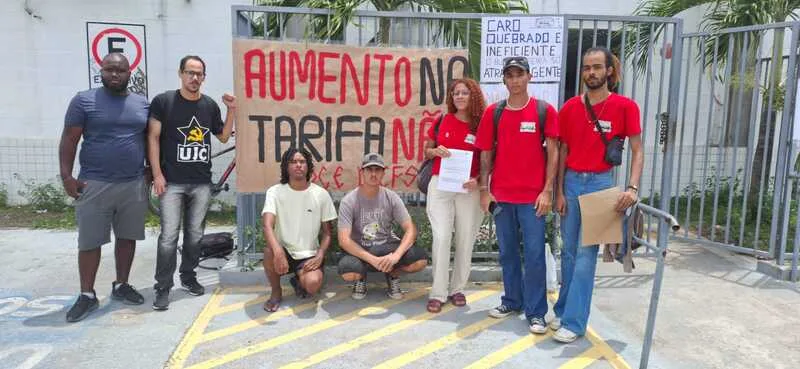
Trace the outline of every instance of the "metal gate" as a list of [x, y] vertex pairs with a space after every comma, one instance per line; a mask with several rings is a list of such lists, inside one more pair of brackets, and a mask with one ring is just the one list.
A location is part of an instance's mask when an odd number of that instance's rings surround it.
[[[581, 53], [590, 47], [599, 45], [607, 47], [621, 57], [623, 80], [618, 92], [634, 99], [641, 106], [645, 163], [640, 191], [645, 206], [641, 207], [650, 219], [643, 241], [656, 259], [657, 267], [640, 366], [647, 367], [663, 270], [663, 253], [666, 249], [670, 230], [678, 226], [668, 213], [657, 210], [667, 208], [669, 197], [659, 195], [671, 193], [672, 162], [678, 101], [677, 97], [681, 64], [681, 37], [682, 21], [676, 18], [564, 15], [564, 43], [559, 91], [559, 107], [567, 99], [579, 93]], [[490, 14], [355, 11], [350, 22], [343, 26], [330, 22], [334, 11], [327, 9], [233, 6], [232, 17], [233, 37], [343, 44], [378, 47], [468, 48], [471, 60], [479, 53], [481, 18]], [[241, 267], [261, 257], [256, 247], [259, 232], [260, 206], [264, 198], [263, 193], [239, 193], [237, 197], [237, 216]], [[629, 176], [628, 167], [631, 153], [615, 174], [618, 184], [626, 184]], [[406, 194], [405, 201], [418, 203], [422, 199], [416, 194]], [[476, 247], [476, 254], [494, 250]], [[472, 62], [474, 71], [478, 63]]]
[[684, 52], [677, 137], [674, 184], [669, 206], [661, 208], [674, 214], [684, 225], [684, 230], [675, 237], [718, 246], [737, 252], [775, 260], [775, 265], [782, 266], [788, 258], [792, 257], [791, 280], [797, 280], [797, 251], [798, 237], [797, 195], [794, 189], [797, 172], [794, 168], [799, 140], [793, 137], [794, 108], [797, 79], [797, 53], [800, 23], [779, 23], [767, 25], [734, 28], [714, 33], [692, 33], [682, 35]]

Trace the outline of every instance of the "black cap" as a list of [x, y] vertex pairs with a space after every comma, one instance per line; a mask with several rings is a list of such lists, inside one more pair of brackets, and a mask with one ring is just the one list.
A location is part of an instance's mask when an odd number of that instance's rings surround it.
[[505, 73], [509, 68], [516, 67], [522, 69], [526, 72], [530, 72], [529, 65], [527, 58], [519, 56], [514, 56], [510, 57], [503, 58], [503, 67], [502, 72]]

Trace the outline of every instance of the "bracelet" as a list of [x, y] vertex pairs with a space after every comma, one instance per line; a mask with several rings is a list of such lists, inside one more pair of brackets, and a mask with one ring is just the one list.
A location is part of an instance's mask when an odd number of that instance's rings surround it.
[[633, 185], [629, 185], [627, 188], [627, 189], [631, 189], [632, 190], [638, 194], [638, 190], [639, 190], [637, 186]]

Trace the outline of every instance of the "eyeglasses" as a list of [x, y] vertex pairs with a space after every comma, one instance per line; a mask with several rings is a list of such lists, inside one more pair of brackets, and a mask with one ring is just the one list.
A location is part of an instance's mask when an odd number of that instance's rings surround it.
[[205, 74], [204, 72], [200, 72], [184, 70], [185, 71], [182, 71], [183, 74], [191, 78], [204, 79], [206, 75]]

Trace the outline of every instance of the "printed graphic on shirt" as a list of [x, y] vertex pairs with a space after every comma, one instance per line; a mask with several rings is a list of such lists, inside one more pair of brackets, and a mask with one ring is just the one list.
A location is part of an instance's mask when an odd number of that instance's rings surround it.
[[521, 122], [520, 128], [520, 132], [525, 133], [535, 133], [536, 131], [536, 126], [534, 122]]
[[209, 162], [210, 145], [205, 144], [205, 136], [209, 133], [209, 129], [201, 126], [195, 116], [192, 116], [191, 120], [188, 126], [177, 128], [184, 138], [183, 144], [178, 144], [178, 154], [177, 161], [185, 163], [194, 162]]
[[[611, 132], [612, 128], [612, 125], [610, 121], [600, 120], [598, 120], [599, 124], [603, 131], [603, 133], [607, 133]], [[594, 132], [597, 132], [597, 128], [596, 125], [593, 129]]]
[[474, 134], [467, 134], [465, 138], [465, 143], [472, 144], [474, 144], [476, 138]]

